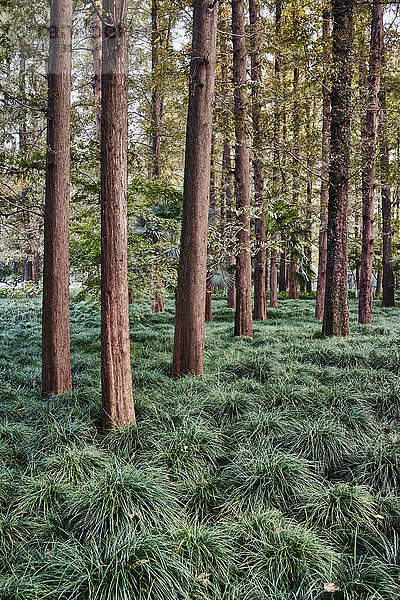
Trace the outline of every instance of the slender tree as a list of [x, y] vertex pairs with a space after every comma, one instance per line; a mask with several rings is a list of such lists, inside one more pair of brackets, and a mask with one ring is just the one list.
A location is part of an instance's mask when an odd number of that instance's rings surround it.
[[382, 258], [383, 280], [382, 284], [383, 288], [382, 302], [382, 306], [387, 307], [394, 306], [394, 295], [395, 281], [393, 269], [392, 230], [392, 208], [391, 204], [390, 173], [389, 151], [387, 125], [386, 88], [383, 80], [380, 90], [379, 136], [381, 191], [382, 217], [382, 241], [383, 251]]
[[128, 273], [127, 218], [127, 19], [127, 4], [125, 0], [103, 0], [102, 16], [105, 22], [103, 29], [102, 92], [101, 163], [101, 339], [102, 357], [101, 366], [102, 380], [103, 426], [107, 428], [130, 425], [135, 422], [130, 355]]
[[200, 374], [204, 369], [205, 296], [207, 267], [207, 240], [208, 224], [213, 108], [216, 58], [216, 38], [218, 3], [212, 4], [194, 0], [193, 34], [186, 144], [184, 187], [184, 199], [176, 307], [175, 331], [172, 376], [176, 377], [187, 374]]
[[[278, 195], [280, 179], [280, 151], [279, 147], [280, 143], [280, 100], [279, 96], [281, 75], [280, 38], [281, 34], [282, 12], [282, 0], [275, 0], [275, 46], [276, 44], [274, 69], [275, 73], [275, 87], [274, 110], [274, 131], [273, 154], [273, 189], [274, 195]], [[278, 298], [277, 294], [278, 290], [278, 257], [276, 249], [273, 247], [271, 251], [270, 268], [270, 308], [278, 308]], [[280, 288], [283, 283], [283, 276], [285, 280], [285, 290], [286, 288], [286, 254], [284, 260], [280, 260], [281, 269], [284, 268], [284, 276], [282, 270], [280, 273]], [[271, 236], [272, 246], [276, 245], [277, 237], [275, 233]]]
[[328, 216], [327, 260], [325, 305], [322, 332], [324, 336], [345, 336], [349, 334], [348, 290], [347, 273], [347, 239], [350, 139], [352, 63], [353, 21], [354, 0], [332, 0], [332, 17], [333, 21], [332, 42], [331, 115], [329, 189]]
[[370, 324], [372, 319], [372, 277], [374, 234], [374, 198], [377, 145], [377, 134], [382, 55], [383, 45], [383, 0], [374, 0], [371, 29], [368, 88], [368, 98], [366, 120], [362, 145], [362, 157], [363, 161], [362, 180], [363, 218], [362, 248], [359, 299], [359, 311], [358, 320], [360, 324]]
[[250, 159], [248, 130], [248, 101], [246, 85], [247, 70], [246, 65], [247, 54], [246, 43], [244, 0], [232, 0], [232, 28], [233, 50], [233, 73], [235, 120], [235, 186], [236, 206], [238, 222], [238, 249], [236, 265], [236, 306], [234, 335], [239, 336], [253, 337], [251, 285], [250, 223]]
[[267, 316], [266, 281], [266, 220], [264, 214], [264, 169], [262, 161], [263, 147], [262, 107], [261, 94], [262, 72], [261, 65], [259, 31], [260, 21], [260, 9], [258, 0], [249, 0], [250, 30], [252, 95], [253, 148], [254, 153], [253, 164], [255, 199], [255, 204], [260, 213], [255, 220], [255, 229], [257, 249], [255, 258], [254, 281], [254, 319], [264, 321]]
[[47, 144], [46, 167], [46, 186], [44, 228], [44, 261], [43, 284], [42, 337], [42, 391], [43, 397], [72, 390], [70, 350], [69, 294], [69, 213], [70, 191], [70, 124], [71, 90], [72, 6], [72, 0], [52, 0], [50, 10], [50, 35], [48, 75]]
[[94, 0], [96, 9], [93, 12], [92, 20], [93, 42], [92, 49], [93, 71], [93, 88], [95, 103], [96, 140], [100, 143], [101, 119], [101, 84], [102, 62], [102, 31], [101, 10], [102, 12], [101, 0]]
[[[326, 266], [327, 256], [327, 239], [328, 207], [329, 189], [328, 185], [329, 169], [330, 147], [330, 113], [331, 107], [330, 103], [329, 80], [329, 58], [324, 60], [324, 70], [325, 76], [322, 85], [323, 110], [322, 121], [322, 141], [321, 164], [320, 214], [319, 250], [315, 318], [323, 320], [325, 297]], [[329, 7], [324, 7], [323, 14], [323, 37], [325, 52], [324, 56], [330, 55], [327, 51], [331, 30], [331, 16]]]
[[[294, 206], [298, 206], [299, 198], [299, 187], [298, 164], [297, 159], [299, 152], [298, 142], [300, 133], [300, 111], [298, 94], [299, 80], [299, 70], [296, 66], [293, 71], [293, 113], [292, 117], [293, 129], [293, 151], [295, 158], [293, 159], [292, 194], [292, 198]], [[288, 281], [289, 285], [288, 296], [289, 299], [298, 299], [298, 269], [297, 250], [293, 247], [289, 254], [289, 272]], [[291, 241], [293, 246], [297, 241], [293, 236]]]

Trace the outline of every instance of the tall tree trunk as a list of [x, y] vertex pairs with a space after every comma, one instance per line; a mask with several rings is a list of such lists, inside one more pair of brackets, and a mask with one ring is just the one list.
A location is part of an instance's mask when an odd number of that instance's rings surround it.
[[383, 272], [381, 268], [379, 268], [377, 273], [376, 282], [375, 297], [379, 299], [382, 294], [383, 284]]
[[46, 186], [44, 228], [44, 262], [43, 285], [42, 336], [42, 392], [43, 396], [70, 391], [72, 387], [70, 352], [69, 289], [69, 213], [70, 191], [70, 119], [71, 97], [71, 56], [72, 34], [72, 0], [54, 0], [51, 5], [50, 14], [50, 35], [48, 77], [47, 144], [46, 167]]
[[[330, 131], [331, 107], [329, 87], [329, 63], [325, 60], [324, 69], [325, 75], [322, 86], [323, 108], [322, 135], [321, 171], [320, 213], [319, 250], [317, 288], [316, 297], [315, 318], [322, 320], [324, 315], [325, 293], [327, 250], [328, 201], [329, 197], [329, 187], [328, 183], [329, 173], [330, 147]], [[327, 47], [331, 31], [331, 16], [329, 7], [325, 7], [323, 11], [323, 38], [326, 49]]]
[[354, 0], [332, 0], [333, 36], [332, 59], [331, 124], [331, 155], [329, 177], [327, 260], [325, 306], [322, 332], [324, 336], [348, 336], [349, 330], [347, 264], [347, 237], [350, 141], [352, 62], [353, 18]]
[[238, 250], [236, 265], [236, 306], [234, 336], [253, 337], [251, 285], [250, 223], [250, 159], [248, 129], [248, 101], [246, 85], [247, 70], [246, 63], [247, 58], [244, 1], [240, 0], [232, 0], [233, 67], [234, 98], [235, 114], [235, 189], [237, 216], [239, 229], [237, 238]]
[[204, 363], [205, 299], [204, 294], [207, 270], [207, 234], [208, 230], [211, 148], [216, 57], [216, 39], [218, 3], [210, 5], [199, 0], [194, 0], [192, 57], [190, 72], [190, 83], [187, 127], [184, 186], [184, 198], [176, 310], [174, 349], [172, 369], [172, 376], [176, 377], [186, 374], [202, 374]]
[[368, 89], [368, 99], [365, 130], [362, 149], [363, 167], [362, 176], [363, 222], [362, 246], [360, 280], [359, 303], [359, 311], [358, 320], [360, 324], [370, 324], [372, 319], [372, 276], [374, 233], [374, 197], [376, 161], [377, 133], [382, 54], [383, 44], [383, 4], [381, 0], [374, 0], [371, 31]]
[[160, 75], [159, 71], [161, 58], [160, 53], [161, 48], [159, 14], [159, 0], [152, 0], [152, 9], [151, 13], [152, 19], [152, 154], [153, 160], [152, 171], [153, 177], [158, 178], [161, 176], [161, 127], [163, 112], [164, 97], [162, 93], [159, 79]]
[[286, 252], [282, 251], [280, 255], [279, 276], [279, 291], [282, 292], [286, 292], [287, 288], [287, 279], [286, 275], [287, 273], [287, 269], [286, 260], [287, 262]]
[[135, 422], [130, 355], [129, 314], [127, 222], [127, 14], [125, 0], [103, 0], [103, 17], [111, 25], [103, 28], [102, 95], [101, 160], [101, 250], [102, 254], [101, 275], [101, 333], [102, 359], [101, 363], [102, 383], [103, 420], [104, 429], [119, 426], [127, 426]]
[[255, 198], [255, 205], [262, 215], [255, 219], [255, 229], [257, 249], [255, 258], [254, 281], [254, 319], [264, 321], [267, 317], [266, 282], [266, 221], [264, 213], [264, 170], [262, 162], [262, 155], [264, 151], [263, 137], [261, 99], [261, 90], [262, 74], [260, 58], [260, 46], [259, 35], [260, 13], [258, 0], [249, 0], [249, 7], [251, 34], [250, 38], [251, 54], [252, 104], [253, 140], [254, 157], [253, 162]]
[[[295, 67], [293, 73], [293, 91], [294, 95], [293, 110], [293, 151], [295, 156], [298, 157], [299, 151], [298, 142], [300, 131], [300, 122], [298, 97], [299, 75], [299, 71], [297, 67]], [[296, 250], [291, 250], [289, 256], [289, 288], [288, 299], [298, 299], [298, 281], [297, 277], [298, 267], [297, 254]], [[294, 159], [293, 164], [293, 168], [292, 197], [294, 206], [298, 206], [299, 196], [298, 162]], [[297, 241], [292, 238], [292, 242]]]
[[[224, 190], [226, 206], [226, 218], [228, 223], [234, 223], [234, 218], [233, 204], [234, 202], [234, 194], [232, 176], [231, 147], [228, 139], [225, 137], [223, 151], [223, 166]], [[235, 309], [236, 307], [236, 286], [234, 281], [227, 291], [227, 307]], [[229, 255], [228, 262], [228, 266], [231, 270], [235, 268], [235, 256], [233, 252]]]
[[382, 307], [390, 307], [394, 306], [394, 292], [395, 284], [393, 268], [392, 227], [392, 218], [391, 193], [389, 180], [390, 176], [390, 168], [387, 123], [386, 100], [386, 91], [384, 83], [381, 85], [380, 94], [379, 135], [380, 157], [381, 192], [382, 214], [382, 234], [383, 256], [383, 288]]
[[96, 141], [101, 142], [101, 85], [102, 63], [102, 22], [100, 17], [102, 9], [101, 0], [95, 0], [96, 9], [93, 13], [92, 19], [93, 41], [92, 51], [93, 65], [93, 90], [95, 102], [95, 117], [96, 137]]
[[[274, 118], [274, 132], [273, 155], [273, 193], [274, 197], [278, 195], [280, 182], [280, 111], [280, 101], [279, 94], [280, 90], [281, 68], [280, 45], [281, 26], [282, 16], [282, 0], [275, 0], [275, 43], [276, 47], [274, 68], [275, 76]], [[278, 267], [278, 255], [275, 247], [277, 240], [277, 236], [274, 232], [271, 237], [272, 246], [270, 264], [270, 308], [278, 308], [278, 299], [277, 295], [278, 289], [277, 273]], [[285, 270], [285, 279], [286, 277], [286, 268]]]

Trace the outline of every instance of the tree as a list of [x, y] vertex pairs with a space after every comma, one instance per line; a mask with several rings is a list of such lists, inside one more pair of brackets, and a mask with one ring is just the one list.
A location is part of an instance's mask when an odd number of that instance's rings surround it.
[[[293, 127], [293, 152], [294, 156], [293, 163], [292, 192], [292, 196], [293, 206], [298, 206], [299, 200], [299, 188], [298, 165], [297, 159], [299, 152], [298, 142], [300, 133], [300, 111], [298, 95], [299, 79], [299, 70], [296, 66], [293, 71], [293, 113], [292, 117]], [[298, 299], [298, 265], [297, 252], [295, 247], [296, 239], [292, 235], [292, 249], [289, 255], [289, 270], [288, 281], [289, 285], [288, 296], [289, 299]]]
[[333, 21], [332, 42], [331, 115], [329, 190], [328, 215], [327, 263], [326, 278], [325, 307], [322, 332], [324, 336], [345, 336], [349, 334], [348, 290], [347, 273], [347, 238], [349, 171], [352, 64], [353, 18], [354, 0], [332, 0], [332, 17]]
[[264, 213], [264, 170], [262, 161], [263, 147], [263, 134], [261, 106], [261, 89], [262, 76], [259, 33], [260, 11], [258, 0], [249, 0], [249, 8], [251, 32], [250, 40], [251, 50], [252, 107], [253, 137], [254, 158], [253, 159], [255, 202], [256, 207], [261, 214], [255, 218], [256, 250], [254, 276], [254, 319], [264, 321], [267, 316], [266, 287], [266, 221]]
[[382, 244], [383, 250], [382, 259], [383, 279], [382, 286], [383, 284], [382, 306], [387, 307], [394, 306], [394, 294], [395, 282], [393, 268], [392, 229], [392, 217], [391, 196], [390, 183], [389, 179], [390, 175], [389, 148], [388, 142], [387, 121], [386, 90], [385, 83], [383, 80], [380, 89], [380, 101], [379, 124], [378, 135], [379, 133], [380, 161], [381, 193], [382, 217]]
[[94, 0], [96, 9], [93, 12], [92, 19], [93, 41], [92, 51], [93, 67], [93, 89], [95, 105], [96, 140], [100, 143], [101, 119], [101, 84], [102, 62], [102, 39], [101, 0]]
[[235, 116], [235, 191], [238, 226], [237, 242], [238, 246], [236, 265], [236, 301], [235, 324], [234, 332], [235, 336], [253, 337], [251, 285], [250, 225], [250, 165], [249, 140], [247, 132], [248, 124], [248, 101], [246, 85], [246, 79], [247, 75], [246, 62], [247, 57], [244, 6], [243, 0], [232, 0], [232, 23], [233, 57], [234, 106]]
[[72, 0], [53, 0], [50, 9], [50, 36], [48, 74], [47, 143], [46, 166], [46, 186], [44, 228], [43, 310], [42, 311], [42, 392], [43, 396], [70, 391], [72, 387], [70, 351], [69, 296], [69, 213], [70, 191], [70, 129], [72, 29]]
[[363, 223], [361, 262], [359, 301], [359, 311], [358, 320], [360, 324], [370, 324], [372, 319], [372, 276], [374, 237], [374, 197], [376, 164], [377, 132], [379, 105], [379, 98], [383, 41], [383, 5], [382, 0], [374, 0], [371, 27], [370, 54], [369, 62], [368, 95], [365, 128], [363, 128], [362, 151], [363, 168], [362, 175]]
[[[322, 86], [323, 110], [322, 121], [322, 142], [321, 165], [320, 215], [319, 247], [318, 270], [315, 314], [316, 318], [322, 320], [324, 313], [326, 272], [327, 250], [327, 237], [328, 207], [329, 189], [328, 185], [329, 169], [330, 141], [330, 113], [331, 109], [330, 100], [328, 70], [328, 62], [325, 58], [324, 65], [325, 76]], [[331, 28], [331, 17], [329, 7], [324, 7], [322, 16], [323, 20], [323, 33], [324, 49], [327, 49]]]
[[182, 226], [176, 307], [174, 350], [171, 376], [176, 377], [187, 374], [199, 374], [203, 371], [204, 361], [205, 309], [205, 297], [207, 266], [207, 237], [208, 225], [213, 107], [216, 58], [216, 39], [218, 3], [210, 5], [199, 0], [195, 0], [193, 16], [193, 33], [188, 112], [187, 123]]
[[130, 358], [128, 277], [127, 216], [127, 11], [126, 0], [103, 0], [102, 16], [104, 20], [103, 27], [102, 94], [101, 157], [101, 359], [103, 419], [103, 428], [112, 428], [119, 425], [126, 426], [135, 421]]

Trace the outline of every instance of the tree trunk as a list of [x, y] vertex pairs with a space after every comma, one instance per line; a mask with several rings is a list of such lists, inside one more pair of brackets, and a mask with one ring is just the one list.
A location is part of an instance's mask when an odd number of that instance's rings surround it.
[[208, 228], [212, 130], [216, 56], [216, 39], [218, 4], [210, 5], [199, 0], [194, 0], [192, 57], [190, 72], [190, 83], [187, 127], [184, 186], [184, 198], [176, 310], [174, 349], [172, 369], [172, 377], [178, 377], [185, 374], [201, 374], [204, 366], [205, 299], [204, 292], [206, 285], [207, 263], [207, 236]]
[[[231, 148], [228, 138], [225, 138], [223, 152], [223, 166], [224, 188], [226, 207], [226, 214], [227, 222], [233, 223], [234, 219], [233, 207], [234, 197], [232, 177]], [[228, 289], [227, 296], [227, 307], [235, 309], [236, 307], [236, 286], [234, 282]], [[228, 266], [230, 270], [234, 269], [236, 261], [233, 251], [228, 258]]]
[[371, 32], [368, 89], [368, 99], [366, 121], [362, 146], [363, 169], [362, 174], [363, 222], [362, 245], [359, 300], [359, 311], [358, 320], [360, 324], [370, 324], [372, 319], [372, 277], [374, 234], [374, 197], [376, 162], [377, 133], [382, 54], [383, 44], [383, 4], [381, 0], [374, 0]]
[[[300, 123], [298, 94], [299, 78], [299, 71], [296, 66], [293, 71], [293, 92], [294, 96], [292, 122], [293, 120], [293, 152], [296, 158], [299, 154], [299, 148], [298, 143], [300, 132]], [[298, 268], [297, 251], [292, 249], [289, 254], [289, 288], [288, 299], [298, 299], [298, 281], [297, 276]], [[299, 189], [298, 162], [294, 158], [292, 168], [293, 168], [292, 183], [292, 197], [294, 207], [298, 206], [299, 198]], [[292, 246], [296, 240], [292, 238]]]
[[208, 322], [212, 322], [213, 320], [212, 307], [212, 298], [213, 290], [209, 288], [209, 286], [208, 285], [206, 291], [205, 312], [205, 321]]
[[102, 8], [101, 5], [101, 0], [95, 0], [96, 7], [98, 12], [94, 11], [92, 18], [93, 42], [92, 52], [93, 64], [93, 71], [94, 75], [93, 80], [93, 88], [95, 103], [95, 117], [96, 139], [100, 145], [101, 139], [101, 84], [102, 62], [102, 22], [100, 18]]
[[122, 0], [103, 0], [103, 16], [109, 22], [116, 25], [103, 28], [102, 95], [101, 161], [101, 238], [102, 242], [101, 287], [101, 331], [102, 358], [101, 365], [102, 381], [103, 427], [127, 426], [135, 422], [130, 355], [127, 222], [127, 25], [126, 1]]
[[[328, 68], [329, 63], [325, 60], [324, 69], [325, 75], [322, 87], [323, 107], [322, 138], [321, 167], [320, 215], [319, 247], [318, 270], [316, 300], [315, 315], [316, 319], [322, 320], [324, 315], [325, 293], [327, 250], [328, 201], [329, 197], [329, 187], [328, 183], [329, 173], [330, 147], [330, 134], [331, 104], [330, 100]], [[323, 11], [323, 38], [326, 49], [329, 41], [331, 29], [331, 20], [330, 9], [326, 7]]]
[[393, 268], [392, 227], [392, 218], [391, 193], [389, 180], [390, 176], [389, 148], [388, 141], [386, 103], [386, 91], [384, 81], [380, 89], [379, 139], [380, 153], [381, 198], [382, 208], [382, 234], [383, 256], [383, 288], [382, 307], [390, 307], [394, 306], [394, 292], [395, 284]]
[[281, 252], [280, 256], [279, 277], [279, 291], [282, 292], [286, 292], [287, 288], [287, 279], [286, 274], [287, 270], [286, 265], [286, 252]]
[[[280, 150], [279, 146], [280, 142], [280, 100], [279, 96], [281, 72], [280, 43], [282, 12], [282, 0], [275, 0], [275, 43], [276, 47], [274, 68], [275, 76], [274, 111], [274, 131], [273, 154], [273, 192], [274, 198], [278, 195], [280, 183]], [[277, 279], [278, 273], [278, 255], [275, 247], [277, 240], [277, 236], [274, 232], [271, 237], [272, 246], [270, 264], [270, 308], [278, 308], [278, 283]], [[286, 277], [286, 268], [285, 270], [285, 279]]]
[[51, 5], [50, 16], [50, 35], [48, 77], [47, 144], [46, 167], [46, 185], [44, 227], [44, 261], [43, 284], [42, 336], [42, 396], [66, 392], [72, 389], [70, 351], [69, 294], [69, 213], [70, 191], [70, 128], [72, 17], [72, 0], [54, 0]]
[[158, 178], [161, 176], [161, 127], [163, 111], [164, 98], [161, 92], [161, 88], [159, 80], [160, 75], [159, 71], [160, 67], [160, 41], [159, 6], [158, 0], [152, 0], [152, 10], [151, 14], [152, 18], [152, 150], [153, 162], [152, 171], [153, 177]]
[[267, 317], [266, 282], [266, 221], [264, 213], [264, 169], [262, 161], [262, 156], [264, 151], [261, 102], [261, 89], [262, 75], [260, 57], [259, 26], [260, 21], [259, 6], [258, 0], [249, 0], [249, 7], [251, 34], [250, 38], [251, 54], [252, 104], [253, 140], [253, 148], [254, 154], [253, 163], [255, 198], [255, 206], [260, 212], [260, 216], [255, 219], [256, 250], [254, 276], [254, 319], [264, 321]]
[[323, 336], [348, 336], [349, 330], [347, 264], [347, 236], [350, 142], [352, 63], [353, 17], [354, 0], [332, 0], [333, 32], [331, 98], [331, 154], [329, 178], [328, 229], [325, 307], [322, 332]]
[[297, 258], [291, 253], [289, 264], [289, 286], [288, 299], [298, 299], [298, 281], [297, 277], [298, 267]]
[[378, 298], [382, 295], [383, 277], [383, 273], [382, 269], [378, 269], [376, 281], [376, 284], [375, 297]]
[[236, 306], [234, 336], [253, 337], [251, 285], [250, 223], [250, 161], [248, 129], [248, 101], [246, 85], [247, 74], [246, 63], [247, 59], [244, 0], [232, 0], [233, 67], [234, 98], [235, 116], [235, 184], [236, 206], [239, 230], [237, 235], [238, 251], [236, 265]]

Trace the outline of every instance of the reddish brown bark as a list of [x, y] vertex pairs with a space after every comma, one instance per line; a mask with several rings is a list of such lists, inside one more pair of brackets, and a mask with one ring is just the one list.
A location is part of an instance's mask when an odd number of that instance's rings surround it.
[[349, 334], [348, 292], [347, 271], [347, 227], [349, 170], [352, 64], [353, 18], [354, 0], [332, 0], [333, 33], [332, 38], [331, 118], [331, 154], [329, 178], [328, 228], [325, 307], [322, 332], [323, 336], [345, 336]]
[[[319, 247], [318, 270], [316, 299], [315, 318], [323, 320], [325, 298], [326, 265], [327, 257], [327, 238], [328, 208], [329, 188], [328, 184], [329, 172], [330, 144], [330, 113], [331, 109], [329, 87], [329, 62], [325, 61], [324, 69], [325, 75], [322, 87], [323, 107], [322, 138], [321, 167], [320, 215]], [[330, 36], [331, 26], [331, 20], [330, 9], [326, 7], [323, 12], [323, 38], [326, 47]]]
[[286, 252], [281, 252], [280, 256], [279, 273], [279, 291], [284, 292], [286, 292], [287, 286], [287, 273], [286, 256]]
[[377, 273], [376, 282], [375, 297], [378, 298], [382, 295], [383, 281], [383, 273], [382, 269], [379, 269]]
[[393, 269], [392, 227], [392, 217], [391, 194], [389, 178], [390, 174], [389, 148], [388, 143], [386, 105], [386, 91], [384, 83], [380, 90], [379, 136], [380, 158], [381, 194], [382, 218], [382, 240], [383, 252], [382, 256], [383, 272], [383, 285], [382, 306], [387, 307], [394, 306], [394, 297], [395, 281]]
[[216, 55], [216, 38], [218, 3], [210, 5], [199, 0], [194, 1], [192, 57], [191, 61], [188, 118], [187, 122], [183, 213], [182, 222], [181, 245], [176, 308], [174, 351], [172, 369], [172, 377], [178, 377], [185, 374], [199, 374], [203, 371], [204, 361], [205, 301], [204, 292], [206, 284], [207, 262], [207, 239], [208, 225], [212, 129]]
[[213, 290], [211, 289], [207, 286], [206, 292], [205, 311], [205, 321], [208, 322], [212, 322], [213, 320], [212, 307], [212, 298]]
[[264, 214], [264, 169], [262, 161], [262, 156], [264, 151], [261, 101], [261, 87], [262, 77], [259, 34], [260, 10], [258, 0], [249, 0], [250, 30], [252, 94], [253, 151], [254, 153], [253, 166], [255, 197], [255, 205], [262, 215], [255, 219], [256, 250], [254, 274], [254, 319], [264, 321], [267, 317], [266, 282], [266, 220]]
[[244, 0], [232, 0], [232, 29], [233, 51], [233, 72], [235, 119], [235, 190], [238, 225], [238, 250], [236, 262], [236, 306], [234, 336], [253, 337], [251, 282], [250, 225], [250, 160], [248, 128], [248, 101], [246, 85], [247, 72], [246, 67], [246, 59], [247, 55], [246, 42]]
[[362, 179], [363, 219], [362, 248], [361, 261], [358, 320], [360, 324], [370, 324], [372, 319], [372, 300], [373, 296], [372, 285], [373, 252], [374, 240], [374, 198], [377, 145], [377, 133], [382, 54], [383, 46], [383, 4], [381, 0], [374, 0], [371, 31], [368, 88], [368, 99], [366, 120], [362, 145], [363, 164]]
[[289, 265], [289, 277], [288, 275], [289, 284], [288, 299], [298, 299], [298, 281], [297, 277], [298, 267], [297, 259], [292, 251], [290, 256]]
[[101, 277], [101, 359], [103, 422], [104, 428], [112, 428], [119, 425], [126, 426], [135, 422], [130, 355], [128, 273], [127, 216], [127, 23], [126, 2], [122, 0], [103, 0], [103, 14], [107, 20], [115, 25], [103, 28], [102, 95], [101, 160], [101, 250], [102, 254]]
[[42, 336], [42, 391], [43, 397], [72, 390], [70, 350], [69, 293], [69, 213], [70, 191], [70, 118], [71, 96], [71, 55], [72, 33], [72, 0], [53, 0], [50, 12], [50, 43], [49, 48], [46, 175], [46, 187], [44, 229], [44, 262], [43, 285]]

